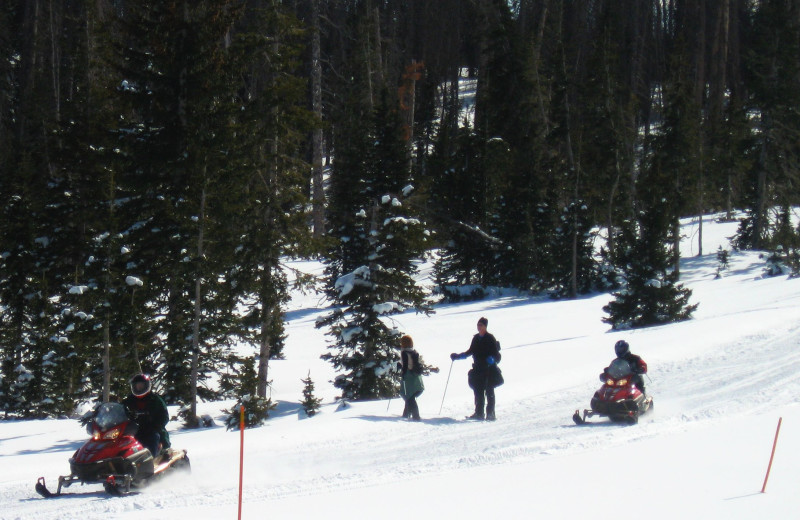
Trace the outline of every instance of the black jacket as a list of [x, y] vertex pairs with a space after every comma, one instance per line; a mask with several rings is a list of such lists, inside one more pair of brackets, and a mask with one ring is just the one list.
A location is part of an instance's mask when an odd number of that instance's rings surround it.
[[138, 426], [138, 433], [145, 434], [149, 432], [155, 432], [159, 433], [164, 447], [169, 447], [170, 443], [169, 436], [166, 430], [166, 426], [169, 421], [169, 413], [166, 404], [160, 396], [151, 392], [142, 397], [137, 397], [130, 393], [123, 401], [123, 403], [134, 417], [134, 419]]
[[422, 366], [420, 363], [420, 357], [418, 352], [413, 349], [401, 349], [401, 375], [405, 376], [408, 371], [417, 374], [422, 374]]
[[647, 372], [647, 366], [640, 356], [628, 352], [626, 355], [621, 358], [629, 363], [634, 374], [638, 375], [643, 374]]
[[493, 357], [496, 364], [500, 361], [501, 356], [497, 342], [494, 336], [487, 332], [482, 338], [479, 334], [475, 334], [468, 350], [459, 356], [473, 356], [473, 368], [480, 370], [486, 370], [489, 365], [487, 358]]
[[[637, 377], [637, 386], [643, 385], [643, 379], [640, 375], [647, 373], [647, 365], [640, 356], [628, 352], [626, 355], [619, 358], [628, 362], [634, 375]], [[599, 378], [602, 382], [608, 377], [607, 372], [609, 367], [605, 367]]]

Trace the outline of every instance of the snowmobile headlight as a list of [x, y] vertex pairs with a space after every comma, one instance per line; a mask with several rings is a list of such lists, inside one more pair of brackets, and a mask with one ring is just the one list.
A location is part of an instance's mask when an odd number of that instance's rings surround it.
[[613, 379], [609, 378], [606, 381], [606, 385], [609, 386], [615, 386], [615, 382]]
[[120, 434], [121, 433], [119, 428], [115, 428], [103, 434], [102, 438], [106, 440], [114, 440], [118, 438]]
[[623, 379], [622, 379], [617, 382], [617, 386], [623, 386], [627, 385], [629, 379], [625, 378]]

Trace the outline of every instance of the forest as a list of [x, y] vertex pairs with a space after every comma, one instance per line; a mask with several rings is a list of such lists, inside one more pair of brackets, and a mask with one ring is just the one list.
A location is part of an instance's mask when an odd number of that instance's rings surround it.
[[[335, 384], [349, 400], [394, 396], [398, 332], [387, 318], [402, 311], [433, 312], [432, 299], [414, 280], [421, 258], [435, 259], [436, 296], [449, 301], [482, 297], [489, 286], [564, 299], [598, 291], [614, 293], [604, 321], [617, 330], [688, 319], [696, 306], [680, 283], [679, 219], [713, 213], [740, 220], [735, 247], [766, 251], [794, 274], [800, 273], [800, 232], [792, 219], [800, 177], [800, 1], [780, 0], [6, 0], [0, 7], [0, 403], [6, 418], [69, 415], [81, 400], [121, 398], [133, 373], [148, 372], [169, 404], [181, 404], [186, 425], [197, 425], [197, 400], [254, 396], [268, 409], [269, 359], [285, 357], [284, 304], [298, 283], [326, 292], [331, 311], [317, 326], [326, 330], [332, 344], [319, 354], [339, 371]], [[288, 271], [285, 258], [316, 258], [326, 265], [324, 280]]]

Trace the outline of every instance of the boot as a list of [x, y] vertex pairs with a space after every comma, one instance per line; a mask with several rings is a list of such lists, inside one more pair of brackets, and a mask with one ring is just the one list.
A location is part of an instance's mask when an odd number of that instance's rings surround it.
[[409, 403], [410, 413], [410, 417], [412, 421], [420, 421], [421, 419], [420, 417], [418, 404], [417, 404], [415, 399]]
[[484, 419], [484, 415], [481, 413], [476, 412], [472, 415], [467, 417], [468, 420], [474, 420], [483, 421]]
[[492, 412], [487, 412], [486, 419], [488, 421], [495, 421], [496, 419], [496, 417], [494, 411], [490, 411]]

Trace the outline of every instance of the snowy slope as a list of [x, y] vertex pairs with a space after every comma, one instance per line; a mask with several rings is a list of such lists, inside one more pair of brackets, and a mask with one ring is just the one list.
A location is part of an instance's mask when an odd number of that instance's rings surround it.
[[[439, 306], [430, 318], [407, 313], [396, 318], [400, 329], [412, 335], [423, 357], [442, 371], [425, 379], [426, 390], [420, 399], [422, 423], [401, 420], [401, 400], [358, 403], [337, 411], [330, 366], [318, 359], [328, 339], [312, 325], [324, 306], [317, 295], [297, 295], [290, 305], [286, 360], [272, 362], [273, 398], [281, 402], [277, 412], [263, 427], [245, 431], [245, 472], [243, 518], [484, 518], [488, 515], [510, 518], [617, 518], [635, 511], [647, 518], [800, 518], [800, 500], [796, 491], [800, 468], [800, 350], [800, 280], [761, 277], [762, 260], [754, 253], [732, 253], [731, 268], [722, 279], [714, 280], [716, 248], [735, 232], [735, 224], [715, 224], [711, 218], [704, 223], [704, 256], [684, 259], [683, 282], [694, 291], [692, 300], [701, 304], [690, 322], [613, 334], [601, 320], [609, 295], [596, 295], [573, 301], [505, 297], [480, 302]], [[97, 486], [69, 488], [77, 495], [46, 501], [32, 491], [36, 478], [43, 475], [54, 485], [56, 476], [68, 471], [67, 459], [86, 437], [76, 420], [0, 422], [0, 519], [112, 518], [234, 518], [237, 513], [239, 435], [221, 427], [191, 432], [170, 424], [173, 446], [188, 449], [194, 470], [190, 478], [166, 480], [136, 495], [109, 500]], [[655, 411], [635, 426], [612, 425], [599, 418], [595, 424], [577, 428], [570, 418], [575, 409], [587, 407], [600, 371], [613, 358], [613, 343], [625, 337], [650, 366], [648, 389], [655, 398]], [[480, 315], [489, 318], [489, 328], [502, 344], [505, 385], [498, 389], [497, 423], [468, 423], [462, 418], [472, 412], [472, 394], [465, 381], [469, 361], [450, 362], [449, 352], [466, 350]], [[298, 413], [303, 378], [309, 371], [325, 404], [319, 415], [305, 420]], [[779, 416], [784, 418], [767, 494], [760, 493]], [[232, 402], [203, 404], [200, 409], [216, 417]], [[306, 271], [320, 270], [314, 263], [295, 263]], [[687, 239], [685, 254], [698, 251]], [[684, 235], [697, 238], [688, 223]]]

